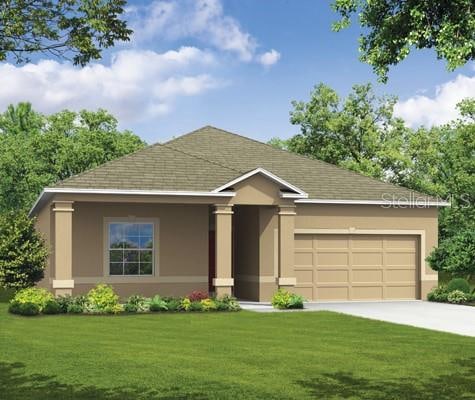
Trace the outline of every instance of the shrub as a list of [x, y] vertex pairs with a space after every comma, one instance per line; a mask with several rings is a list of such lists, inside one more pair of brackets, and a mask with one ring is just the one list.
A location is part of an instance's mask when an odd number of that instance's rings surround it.
[[42, 312], [45, 314], [58, 314], [63, 312], [62, 309], [59, 304], [56, 300], [51, 300], [47, 302]]
[[9, 312], [26, 316], [32, 316], [40, 314], [40, 308], [38, 304], [30, 302], [23, 302], [23, 303], [12, 301], [10, 304], [9, 308]]
[[241, 308], [236, 298], [228, 295], [223, 295], [222, 297], [215, 299], [216, 307], [217, 311], [237, 311], [241, 310]]
[[72, 296], [68, 295], [62, 295], [64, 296], [60, 296], [56, 297], [56, 301], [58, 304], [60, 308], [62, 313], [66, 313], [68, 310], [68, 306], [73, 303], [74, 299]]
[[89, 291], [87, 295], [87, 302], [85, 308], [86, 311], [90, 313], [115, 313], [120, 312], [122, 308], [119, 303], [119, 296], [116, 294], [111, 286], [103, 284], [98, 284], [97, 286]]
[[180, 309], [184, 311], [189, 311], [192, 303], [190, 299], [186, 297], [182, 299], [180, 303]]
[[8, 213], [0, 215], [0, 286], [7, 288], [20, 289], [34, 286], [34, 284], [43, 278], [48, 255], [48, 251], [43, 238], [35, 229], [35, 220], [30, 218], [24, 213]]
[[204, 311], [203, 310], [203, 303], [202, 305], [201, 301], [192, 301], [189, 308], [189, 311], [196, 312]]
[[448, 294], [448, 298], [447, 298], [450, 303], [459, 304], [460, 304], [464, 303], [468, 301], [468, 295], [465, 293], [459, 290], [454, 290]]
[[24, 303], [31, 303], [36, 304], [41, 312], [46, 305], [49, 301], [54, 300], [54, 296], [49, 292], [45, 289], [41, 288], [26, 288], [28, 289], [23, 289], [17, 292], [11, 301], [11, 302]]
[[68, 305], [67, 309], [67, 313], [76, 314], [80, 314], [84, 312], [84, 306], [80, 304], [74, 303], [72, 303]]
[[202, 306], [202, 310], [205, 311], [215, 311], [217, 310], [217, 306], [215, 301], [213, 299], [209, 298], [205, 299], [202, 299], [200, 302]]
[[442, 241], [438, 248], [433, 251], [427, 259], [430, 265], [433, 270], [446, 272], [454, 276], [465, 276], [469, 281], [471, 277], [475, 272], [475, 230], [470, 228], [466, 228], [468, 229], [462, 230], [455, 235]]
[[203, 292], [199, 291], [194, 291], [188, 296], [187, 296], [192, 302], [195, 301], [200, 301], [208, 298], [209, 297], [208, 293]]
[[124, 311], [129, 312], [148, 312], [150, 309], [150, 299], [148, 299], [140, 295], [132, 295], [127, 299], [125, 304], [124, 305]]
[[274, 295], [271, 302], [274, 308], [283, 309], [302, 309], [304, 300], [302, 296], [294, 294], [280, 288]]
[[165, 299], [165, 300], [168, 311], [173, 312], [179, 311], [181, 308], [181, 300], [179, 299], [173, 298], [172, 298]]
[[166, 300], [161, 298], [158, 294], [151, 299], [149, 309], [150, 307], [150, 311], [155, 312], [164, 311], [168, 311], [168, 305]]
[[447, 302], [447, 297], [449, 293], [446, 286], [442, 285], [433, 289], [428, 293], [427, 298], [429, 301], [438, 302]]
[[470, 294], [470, 286], [467, 280], [463, 278], [454, 278], [448, 283], [447, 288], [448, 292], [452, 292], [456, 290], [462, 291], [462, 292], [466, 294]]

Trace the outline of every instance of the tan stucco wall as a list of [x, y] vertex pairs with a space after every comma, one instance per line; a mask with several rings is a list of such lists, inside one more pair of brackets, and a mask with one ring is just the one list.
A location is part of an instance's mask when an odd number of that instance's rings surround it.
[[41, 234], [44, 239], [46, 244], [49, 251], [48, 261], [44, 273], [44, 278], [38, 284], [38, 286], [43, 287], [49, 289], [51, 288], [50, 282], [50, 278], [55, 273], [52, 270], [53, 264], [52, 260], [54, 259], [53, 252], [53, 243], [52, 238], [54, 235], [54, 221], [50, 210], [50, 206], [45, 206], [47, 207], [42, 208], [37, 216], [36, 223], [36, 228]]
[[[73, 216], [73, 241], [72, 258], [73, 278], [75, 282], [73, 293], [83, 293], [96, 282], [111, 283], [121, 296], [137, 293], [149, 295], [160, 293], [164, 294], [185, 295], [194, 290], [207, 290], [208, 280], [208, 214], [209, 210], [207, 205], [187, 205], [141, 204], [127, 203], [123, 204], [101, 203], [75, 202]], [[105, 247], [104, 228], [105, 218], [133, 219], [134, 217], [159, 219], [159, 233], [155, 240], [155, 245], [158, 252], [158, 265], [155, 265], [155, 273], [153, 277], [104, 277], [104, 251]]]
[[[438, 243], [438, 208], [385, 208], [375, 205], [321, 205], [299, 204], [297, 210], [295, 229], [347, 229], [351, 228], [373, 230], [412, 230], [425, 232], [425, 252], [424, 259]], [[434, 277], [432, 281], [425, 281], [421, 284], [420, 297], [425, 300], [428, 291], [437, 284], [437, 273], [431, 269], [425, 262], [425, 273]]]

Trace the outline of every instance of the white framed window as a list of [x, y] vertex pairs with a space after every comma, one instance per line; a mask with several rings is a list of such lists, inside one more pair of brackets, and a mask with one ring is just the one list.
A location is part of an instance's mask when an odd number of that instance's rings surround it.
[[108, 275], [113, 276], [150, 276], [154, 274], [155, 264], [156, 243], [155, 232], [155, 223], [150, 221], [114, 221], [107, 222], [107, 245], [106, 254]]

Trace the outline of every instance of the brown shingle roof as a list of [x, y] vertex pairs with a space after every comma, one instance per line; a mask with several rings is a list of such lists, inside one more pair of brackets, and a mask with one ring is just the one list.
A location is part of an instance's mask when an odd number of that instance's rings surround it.
[[411, 198], [410, 196], [426, 196], [408, 189], [390, 184], [317, 160], [294, 154], [242, 136], [209, 126], [207, 126], [162, 144], [156, 144], [60, 182], [54, 187], [108, 189], [130, 189], [196, 191], [210, 191], [251, 170], [261, 167], [308, 193], [309, 198], [329, 200], [382, 200], [382, 195]]

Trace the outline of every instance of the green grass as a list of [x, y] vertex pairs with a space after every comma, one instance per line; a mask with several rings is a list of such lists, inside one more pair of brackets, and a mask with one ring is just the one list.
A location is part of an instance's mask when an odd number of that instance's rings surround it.
[[60, 316], [24, 317], [7, 314], [6, 304], [0, 304], [0, 399], [96, 399], [100, 400], [143, 399], [353, 399], [379, 400], [386, 399], [446, 400], [475, 398], [475, 339], [368, 320], [327, 312], [257, 314], [249, 312], [197, 314], [160, 314], [113, 316]]

